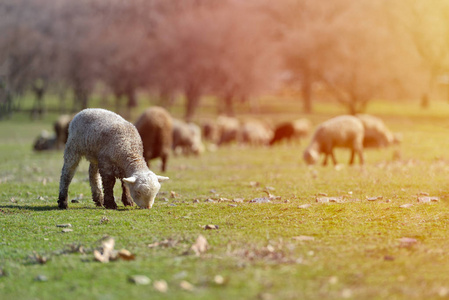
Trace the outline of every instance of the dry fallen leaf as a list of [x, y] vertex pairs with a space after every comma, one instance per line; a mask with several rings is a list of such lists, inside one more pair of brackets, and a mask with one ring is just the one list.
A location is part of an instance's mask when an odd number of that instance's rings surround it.
[[33, 279], [36, 281], [43, 282], [48, 281], [48, 280], [47, 276], [43, 275], [38, 275]]
[[150, 248], [154, 248], [159, 246], [161, 244], [158, 242], [154, 242], [156, 243], [149, 244], [148, 247]]
[[129, 281], [136, 284], [137, 285], [147, 285], [151, 283], [151, 279], [144, 275], [133, 275], [128, 278]]
[[115, 244], [115, 240], [111, 237], [106, 237], [108, 238], [103, 239], [102, 243], [101, 252], [98, 250], [94, 250], [94, 258], [98, 261], [102, 262], [103, 263], [108, 263], [110, 260], [116, 258], [113, 255], [114, 248]]
[[433, 197], [426, 196], [422, 197], [418, 197], [418, 202], [421, 203], [438, 202], [440, 200], [439, 197]]
[[102, 263], [108, 263], [109, 261], [109, 257], [104, 256], [100, 251], [96, 250], [94, 250], [93, 253], [95, 260], [96, 260]]
[[367, 197], [367, 200], [370, 201], [374, 201], [383, 199], [383, 196], [376, 196], [374, 197]]
[[119, 257], [124, 260], [128, 261], [135, 260], [135, 255], [131, 253], [131, 252], [125, 249], [121, 249], [118, 253], [118, 257]]
[[321, 203], [325, 203], [332, 202], [339, 203], [343, 202], [343, 197], [316, 197], [316, 202]]
[[208, 248], [208, 244], [207, 240], [203, 235], [199, 235], [196, 241], [191, 247], [191, 248], [195, 253], [198, 256], [200, 256], [200, 254], [205, 252]]
[[192, 291], [194, 290], [194, 286], [190, 283], [187, 281], [184, 280], [180, 282], [180, 287], [184, 290], [188, 291]]
[[220, 285], [224, 284], [225, 280], [223, 276], [219, 275], [215, 275], [214, 278], [214, 282], [219, 285]]
[[303, 209], [308, 208], [312, 205], [308, 204], [305, 204], [298, 206], [298, 208], [302, 208]]
[[179, 194], [174, 191], [172, 191], [170, 192], [171, 198], [178, 198], [181, 196]]
[[413, 204], [404, 204], [399, 206], [401, 208], [409, 208], [413, 206]]
[[305, 236], [301, 235], [301, 236], [292, 237], [293, 240], [300, 241], [313, 241], [314, 239], [314, 237], [310, 236]]
[[400, 242], [400, 246], [403, 247], [409, 247], [414, 245], [419, 241], [413, 238], [404, 237], [397, 240]]
[[204, 229], [209, 230], [217, 229], [220, 227], [217, 225], [209, 224], [205, 226]]
[[166, 281], [164, 280], [159, 280], [154, 282], [153, 287], [158, 291], [163, 293], [167, 292], [168, 288], [168, 285]]
[[268, 203], [272, 202], [270, 200], [270, 198], [266, 197], [262, 197], [260, 198], [256, 198], [249, 201], [249, 203]]
[[252, 181], [248, 184], [252, 187], [256, 187], [260, 186], [260, 183], [255, 181]]
[[65, 224], [57, 224], [56, 227], [66, 228], [71, 227], [73, 226], [69, 223]]
[[47, 258], [38, 254], [37, 252], [33, 251], [33, 255], [31, 256], [30, 257], [31, 260], [40, 264], [45, 264], [48, 260]]

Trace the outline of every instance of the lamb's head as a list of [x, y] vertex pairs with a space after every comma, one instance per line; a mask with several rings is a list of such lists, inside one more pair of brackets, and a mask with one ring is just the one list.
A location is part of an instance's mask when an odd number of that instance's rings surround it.
[[136, 204], [141, 208], [149, 209], [153, 206], [155, 198], [161, 186], [160, 183], [169, 179], [169, 177], [159, 176], [150, 171], [136, 172], [130, 177], [122, 179], [128, 187], [130, 191], [131, 196]]
[[317, 163], [319, 159], [319, 154], [316, 150], [308, 148], [304, 151], [303, 156], [303, 157], [305, 161], [308, 165], [311, 165]]

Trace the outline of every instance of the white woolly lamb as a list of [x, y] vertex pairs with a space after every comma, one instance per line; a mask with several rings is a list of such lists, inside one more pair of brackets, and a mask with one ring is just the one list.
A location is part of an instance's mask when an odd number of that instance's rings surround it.
[[[68, 208], [68, 189], [80, 160], [83, 156], [90, 162], [89, 177], [93, 199], [97, 206], [103, 206], [110, 209], [117, 209], [114, 199], [113, 190], [116, 178], [122, 179], [122, 201], [125, 205], [133, 205], [130, 195], [139, 208], [151, 208], [155, 198], [160, 188], [160, 182], [169, 179], [166, 177], [158, 176], [149, 170], [143, 157], [143, 148], [142, 141], [136, 128], [117, 114], [103, 109], [85, 109], [77, 114], [69, 124], [69, 134], [64, 153], [64, 165], [61, 173], [58, 204], [59, 208], [64, 209]], [[104, 195], [100, 189], [103, 184]]]
[[329, 157], [330, 155], [335, 166], [337, 163], [333, 151], [335, 147], [349, 148], [351, 151], [350, 165], [354, 163], [355, 153], [359, 156], [360, 165], [364, 163], [363, 152], [363, 148], [364, 128], [362, 122], [354, 116], [345, 115], [333, 118], [322, 123], [316, 130], [309, 145], [304, 152], [303, 157], [307, 164], [313, 164], [317, 162], [321, 153], [325, 155], [323, 165], [327, 164], [328, 155]]

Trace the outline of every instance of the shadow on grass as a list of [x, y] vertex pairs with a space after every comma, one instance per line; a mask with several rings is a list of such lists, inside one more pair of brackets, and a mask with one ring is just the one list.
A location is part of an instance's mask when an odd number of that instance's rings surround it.
[[[83, 207], [76, 206], [72, 206], [65, 210], [61, 209], [58, 208], [57, 204], [55, 205], [0, 205], [0, 214], [5, 213], [3, 214], [12, 213], [12, 211], [3, 211], [3, 209], [13, 209], [29, 211], [54, 211], [56, 210], [67, 211], [78, 210], [76, 211], [83, 210], [109, 210], [102, 207], [90, 206], [81, 206]], [[118, 211], [125, 212], [135, 210], [133, 209], [137, 209], [134, 207], [130, 208], [120, 207], [116, 209], [113, 211]]]

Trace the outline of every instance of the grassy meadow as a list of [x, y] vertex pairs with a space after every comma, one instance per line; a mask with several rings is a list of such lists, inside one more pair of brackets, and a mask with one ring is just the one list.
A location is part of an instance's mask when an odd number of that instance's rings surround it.
[[[63, 162], [62, 151], [32, 152], [32, 143], [42, 129], [51, 130], [55, 114], [35, 122], [20, 114], [0, 122], [0, 299], [345, 299], [436, 299], [449, 297], [449, 103], [435, 102], [427, 111], [421, 111], [416, 103], [393, 104], [380, 102], [370, 105], [368, 112], [383, 118], [392, 131], [402, 133], [402, 145], [380, 150], [365, 150], [366, 166], [347, 166], [349, 151], [337, 150], [338, 167], [306, 166], [302, 160], [302, 153], [309, 139], [296, 144], [282, 144], [272, 148], [227, 146], [198, 157], [171, 157], [166, 174], [171, 179], [164, 184], [152, 210], [124, 208], [120, 201], [120, 184], [116, 184], [117, 210], [107, 210], [93, 206], [87, 176], [88, 164], [83, 160], [69, 189], [69, 199], [79, 198], [79, 203], [69, 203], [69, 210], [57, 210], [59, 177]], [[115, 240], [115, 250], [128, 249], [136, 258], [129, 260], [120, 259], [106, 263], [95, 261], [94, 253], [107, 235]], [[284, 109], [274, 102], [263, 103], [260, 117], [274, 121], [299, 117], [289, 108]], [[315, 105], [316, 113], [309, 116], [314, 125], [343, 112], [340, 108], [325, 103]], [[210, 247], [198, 256], [190, 249], [200, 234], [206, 238]], [[253, 199], [267, 196], [265, 190], [274, 196], [270, 203], [249, 203]], [[316, 199], [324, 196], [341, 198], [340, 203], [318, 203]], [[130, 279], [136, 275], [144, 275], [152, 281], [148, 284], [137, 284]], [[427, 195], [440, 198], [438, 202], [418, 203], [418, 196]], [[64, 232], [60, 224], [72, 224], [72, 231]], [[159, 161], [152, 164], [153, 171], [159, 173]], [[218, 229], [204, 230], [207, 224], [217, 225]], [[160, 281], [165, 281], [167, 289], [159, 287]], [[200, 110], [199, 114], [206, 116], [210, 111]]]

